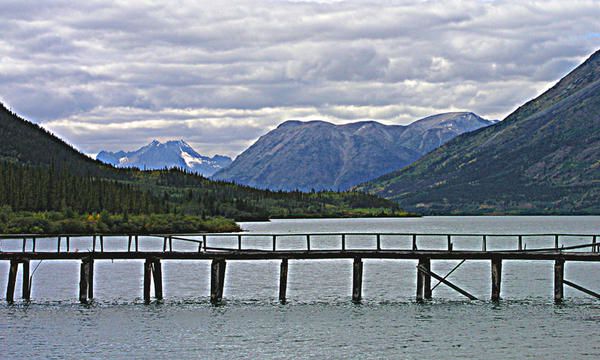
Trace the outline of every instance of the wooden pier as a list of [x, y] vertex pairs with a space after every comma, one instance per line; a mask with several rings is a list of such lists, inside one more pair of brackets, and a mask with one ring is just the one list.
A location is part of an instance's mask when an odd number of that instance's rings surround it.
[[[490, 261], [491, 301], [501, 300], [502, 264], [504, 260], [554, 261], [554, 299], [558, 304], [564, 299], [564, 284], [600, 300], [600, 294], [564, 278], [565, 263], [570, 262], [600, 262], [600, 243], [596, 242], [600, 235], [590, 234], [425, 234], [403, 233], [341, 233], [273, 234], [237, 233], [233, 234], [218, 234], [90, 235], [0, 235], [0, 261], [10, 261], [6, 297], [7, 303], [13, 303], [19, 264], [22, 269], [22, 299], [27, 302], [31, 299], [32, 274], [30, 274], [30, 261], [78, 260], [80, 264], [79, 300], [83, 303], [90, 303], [94, 297], [94, 261], [99, 260], [143, 260], [144, 277], [143, 298], [146, 303], [151, 303], [152, 284], [156, 301], [163, 301], [162, 260], [199, 260], [211, 261], [210, 272], [210, 300], [213, 305], [222, 302], [227, 261], [244, 260], [280, 260], [279, 302], [286, 303], [289, 260], [343, 259], [353, 259], [352, 301], [358, 303], [362, 300], [363, 260], [368, 259], [416, 260], [416, 301], [421, 302], [431, 299], [433, 289], [442, 283], [471, 300], [478, 299], [461, 287], [448, 280], [449, 275], [467, 260], [485, 260]], [[462, 260], [457, 266], [444, 276], [433, 272], [431, 265], [434, 260]], [[468, 239], [471, 244], [481, 242], [476, 249], [456, 249], [455, 239]], [[489, 251], [492, 239], [498, 244], [506, 245], [514, 242], [515, 247]], [[444, 244], [443, 248], [430, 248], [432, 238]], [[73, 248], [74, 240], [88, 247], [82, 250]], [[551, 242], [553, 246], [530, 246], [541, 242]], [[575, 240], [578, 244], [565, 246], [563, 240]], [[359, 238], [361, 246], [353, 246], [349, 243]], [[117, 244], [110, 249], [104, 244], [109, 241]], [[334, 244], [331, 248], [324, 248], [321, 243]], [[432, 288], [432, 279], [439, 283]], [[257, 242], [262, 243], [260, 247], [255, 246]], [[147, 245], [152, 240], [153, 246]]]

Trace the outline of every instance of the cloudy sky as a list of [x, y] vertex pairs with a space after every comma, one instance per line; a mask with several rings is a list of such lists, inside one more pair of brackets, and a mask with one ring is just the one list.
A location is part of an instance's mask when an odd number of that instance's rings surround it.
[[548, 87], [600, 47], [600, 1], [320, 1], [173, 1], [166, 5], [163, 1], [50, 1], [0, 0], [0, 100], [23, 116], [47, 128], [88, 154], [104, 149], [134, 149], [154, 139], [184, 138], [202, 153], [236, 155], [263, 134], [285, 119], [322, 119], [340, 123], [374, 118], [388, 124], [405, 124], [425, 116], [442, 112], [468, 110], [488, 118], [500, 119]]

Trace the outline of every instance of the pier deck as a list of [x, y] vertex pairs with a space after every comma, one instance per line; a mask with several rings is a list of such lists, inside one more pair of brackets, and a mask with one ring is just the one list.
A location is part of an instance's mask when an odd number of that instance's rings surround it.
[[[161, 260], [211, 260], [211, 303], [218, 304], [222, 299], [225, 276], [226, 262], [232, 260], [281, 260], [279, 299], [284, 304], [286, 300], [288, 260], [353, 259], [352, 298], [353, 302], [360, 302], [362, 294], [363, 259], [378, 259], [417, 260], [416, 299], [421, 302], [432, 297], [431, 278], [435, 279], [471, 299], [477, 298], [446, 279], [450, 274], [441, 276], [431, 271], [431, 260], [489, 260], [491, 265], [491, 300], [500, 301], [502, 266], [503, 260], [555, 261], [554, 299], [557, 303], [563, 301], [563, 286], [567, 285], [596, 298], [600, 298], [598, 293], [564, 279], [564, 269], [566, 261], [600, 262], [600, 245], [597, 234], [425, 234], [403, 233], [324, 233], [302, 234], [220, 234], [88, 235], [0, 235], [0, 261], [10, 261], [6, 300], [11, 304], [14, 300], [14, 292], [19, 264], [22, 264], [23, 288], [23, 300], [30, 301], [32, 280], [29, 268], [30, 261], [77, 260], [81, 262], [79, 299], [83, 304], [93, 300], [94, 260], [144, 260], [144, 300], [150, 303], [152, 283], [156, 300], [163, 300]], [[477, 249], [454, 249], [456, 239], [468, 239], [469, 245], [477, 244]], [[510, 244], [510, 239], [514, 239], [514, 248], [488, 250], [492, 238], [495, 243]], [[530, 243], [551, 242], [551, 247], [527, 247], [527, 239]], [[428, 248], [433, 238], [439, 246], [440, 239], [444, 240], [444, 248]], [[330, 248], [323, 248], [322, 243], [327, 243]], [[567, 247], [563, 242], [568, 239]], [[360, 244], [354, 244], [358, 238]]]

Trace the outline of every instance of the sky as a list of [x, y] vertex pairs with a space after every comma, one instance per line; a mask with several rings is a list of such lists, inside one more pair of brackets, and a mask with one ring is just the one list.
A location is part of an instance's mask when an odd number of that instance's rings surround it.
[[520, 105], [544, 91], [600, 47], [600, 1], [343, 1], [103, 1], [52, 1], [0, 0], [0, 100], [20, 115], [45, 127], [88, 155], [103, 150], [133, 150], [153, 140], [184, 139], [202, 154], [236, 155], [286, 119], [318, 119], [341, 123], [372, 119], [387, 124], [406, 124], [428, 115], [452, 111], [472, 111], [488, 119], [502, 119]]

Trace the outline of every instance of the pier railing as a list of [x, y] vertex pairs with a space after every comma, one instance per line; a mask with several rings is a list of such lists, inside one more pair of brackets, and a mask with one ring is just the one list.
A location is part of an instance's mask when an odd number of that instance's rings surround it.
[[[51, 235], [29, 234], [0, 234], [0, 252], [16, 252], [29, 253], [46, 252], [64, 253], [88, 251], [102, 253], [106, 251], [115, 252], [210, 252], [253, 251], [299, 251], [303, 252], [328, 251], [441, 251], [522, 252], [585, 250], [594, 253], [600, 252], [599, 234], [512, 234], [418, 233], [390, 232], [375, 233], [361, 232], [348, 233], [211, 233], [189, 234], [72, 234]], [[462, 246], [456, 247], [457, 242]], [[105, 246], [109, 242], [111, 246]]]
[[[144, 260], [144, 302], [150, 302], [151, 286], [153, 282], [155, 298], [160, 301], [163, 297], [161, 260], [210, 260], [211, 303], [216, 304], [222, 300], [227, 260], [281, 260], [279, 298], [283, 304], [286, 300], [288, 260], [333, 259], [353, 259], [352, 300], [359, 303], [362, 293], [363, 259], [417, 260], [417, 302], [432, 298], [431, 278], [473, 300], [477, 297], [446, 279], [467, 260], [486, 260], [491, 262], [492, 301], [500, 300], [502, 266], [503, 260], [539, 260], [554, 261], [554, 298], [556, 302], [562, 301], [564, 284], [599, 299], [599, 293], [564, 279], [565, 261], [600, 262], [600, 245], [597, 234], [460, 234], [384, 232], [378, 233], [348, 232], [344, 233], [298, 233], [158, 234], [84, 234], [40, 235], [34, 234], [0, 235], [0, 260], [10, 261], [6, 300], [12, 304], [19, 264], [22, 268], [23, 299], [29, 302], [31, 290], [30, 260], [77, 260], [81, 262], [79, 296], [80, 302], [87, 303], [93, 299], [94, 265], [95, 260]], [[445, 277], [432, 272], [431, 263], [435, 260], [461, 260]]]

